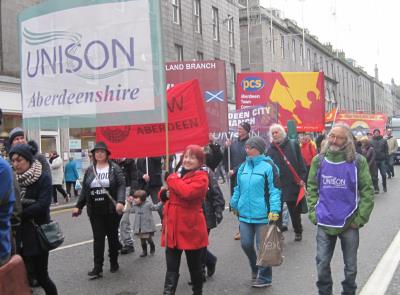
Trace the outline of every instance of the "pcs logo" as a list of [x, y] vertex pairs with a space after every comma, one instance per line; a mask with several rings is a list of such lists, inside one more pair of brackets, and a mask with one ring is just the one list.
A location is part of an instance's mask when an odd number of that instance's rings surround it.
[[261, 90], [264, 86], [265, 85], [263, 80], [257, 77], [248, 77], [241, 81], [241, 86], [244, 91], [256, 91]]

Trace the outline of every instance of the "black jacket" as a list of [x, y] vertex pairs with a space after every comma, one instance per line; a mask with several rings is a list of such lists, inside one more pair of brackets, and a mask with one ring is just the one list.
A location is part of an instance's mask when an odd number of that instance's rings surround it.
[[[237, 141], [233, 141], [230, 147], [230, 159], [231, 169], [234, 170], [235, 175], [240, 166], [245, 160], [247, 155], [245, 149], [245, 144], [249, 138], [248, 136], [242, 140], [241, 141], [238, 137]], [[224, 150], [224, 166], [226, 171], [228, 171], [228, 150], [227, 146]]]
[[[109, 160], [109, 176], [110, 186], [108, 190], [109, 193], [117, 203], [125, 204], [125, 187], [125, 179], [122, 171], [120, 167], [115, 163]], [[90, 186], [95, 177], [93, 170], [93, 165], [89, 166], [84, 175], [84, 178], [82, 182], [82, 188], [76, 207], [82, 209], [86, 204], [88, 216], [97, 212], [92, 212], [93, 208], [91, 208], [90, 195]], [[114, 204], [112, 202], [108, 202], [109, 204], [109, 214], [113, 214], [116, 213]]]
[[38, 180], [27, 188], [24, 199], [33, 200], [29, 206], [24, 206], [21, 215], [21, 225], [19, 229], [21, 232], [22, 247], [23, 245], [22, 254], [25, 256], [34, 256], [39, 255], [43, 252], [40, 247], [39, 241], [38, 241], [34, 227], [31, 221], [32, 220], [39, 225], [50, 223], [50, 206], [52, 198], [52, 184], [50, 175], [47, 173], [42, 173]]
[[374, 137], [376, 136], [374, 136], [371, 141], [371, 144], [375, 151], [375, 160], [380, 161], [387, 160], [388, 156], [388, 148], [387, 141], [381, 136]]
[[[280, 153], [277, 149], [274, 144], [271, 144], [267, 152], [267, 155], [270, 156], [279, 169], [280, 178], [282, 189], [282, 201], [293, 201], [297, 200], [298, 193], [300, 188], [295, 181], [294, 177]], [[297, 173], [302, 180], [306, 182], [306, 168], [300, 149], [299, 145], [296, 141], [291, 139], [285, 138], [283, 142], [279, 144], [285, 155], [294, 168]]]
[[148, 173], [150, 177], [150, 179], [148, 183], [147, 184], [143, 178], [143, 175], [146, 174], [146, 160], [145, 158], [141, 158], [137, 160], [138, 178], [139, 189], [146, 189], [149, 187], [161, 187], [163, 183], [162, 182], [162, 166], [161, 157], [151, 157], [153, 158], [148, 158]]
[[209, 229], [216, 228], [217, 224], [221, 222], [222, 218], [222, 213], [225, 208], [225, 201], [217, 180], [214, 175], [212, 171], [208, 169], [209, 181], [209, 186], [204, 203], [204, 212], [206, 219], [207, 228]]
[[215, 170], [221, 161], [223, 156], [222, 154], [220, 145], [217, 143], [210, 143], [205, 147], [206, 159], [206, 164], [212, 171], [216, 171]]

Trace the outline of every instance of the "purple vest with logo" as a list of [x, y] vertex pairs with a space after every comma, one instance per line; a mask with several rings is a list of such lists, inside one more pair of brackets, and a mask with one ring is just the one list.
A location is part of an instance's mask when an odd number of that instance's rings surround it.
[[319, 200], [316, 206], [316, 212], [317, 222], [319, 225], [339, 228], [344, 226], [348, 218], [356, 211], [358, 206], [357, 181], [357, 168], [355, 162], [343, 162], [333, 163], [324, 158], [322, 162], [317, 176], [319, 180]]

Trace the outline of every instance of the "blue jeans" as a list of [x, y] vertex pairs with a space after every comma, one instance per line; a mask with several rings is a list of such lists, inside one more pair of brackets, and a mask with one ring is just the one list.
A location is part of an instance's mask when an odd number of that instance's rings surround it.
[[266, 283], [272, 283], [272, 267], [260, 267], [256, 265], [257, 255], [254, 246], [254, 237], [256, 240], [256, 246], [259, 250], [259, 246], [262, 232], [266, 225], [267, 224], [256, 224], [246, 223], [241, 221], [239, 226], [241, 239], [241, 244], [242, 248], [249, 260], [250, 265], [253, 275], [258, 273], [257, 277], [261, 282]]
[[343, 295], [355, 295], [357, 287], [355, 280], [356, 280], [357, 270], [357, 253], [359, 242], [359, 230], [350, 228], [343, 232], [337, 236], [327, 235], [324, 230], [318, 225], [316, 241], [317, 239], [317, 251], [316, 262], [317, 266], [318, 280], [316, 284], [318, 288], [318, 295], [332, 295], [332, 280], [330, 264], [334, 251], [337, 238], [338, 236], [341, 241], [341, 246], [343, 254], [343, 258], [345, 266], [344, 271], [345, 278], [342, 282], [343, 291], [342, 292]]

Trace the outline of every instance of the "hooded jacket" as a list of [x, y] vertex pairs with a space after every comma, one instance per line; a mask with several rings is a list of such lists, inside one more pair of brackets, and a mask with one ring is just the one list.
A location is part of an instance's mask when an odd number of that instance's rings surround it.
[[[259, 223], [264, 224], [268, 223], [268, 212], [280, 213], [281, 209], [281, 191], [279, 187], [279, 179], [273, 179], [279, 175], [274, 175], [272, 165], [266, 160], [271, 160], [270, 157], [263, 155], [258, 155], [260, 156], [247, 157], [246, 160], [239, 169], [237, 177], [237, 182], [230, 204], [232, 209], [238, 213], [239, 219], [240, 221], [248, 223]], [[269, 200], [269, 204], [266, 203], [265, 188], [265, 183], [268, 183]]]

